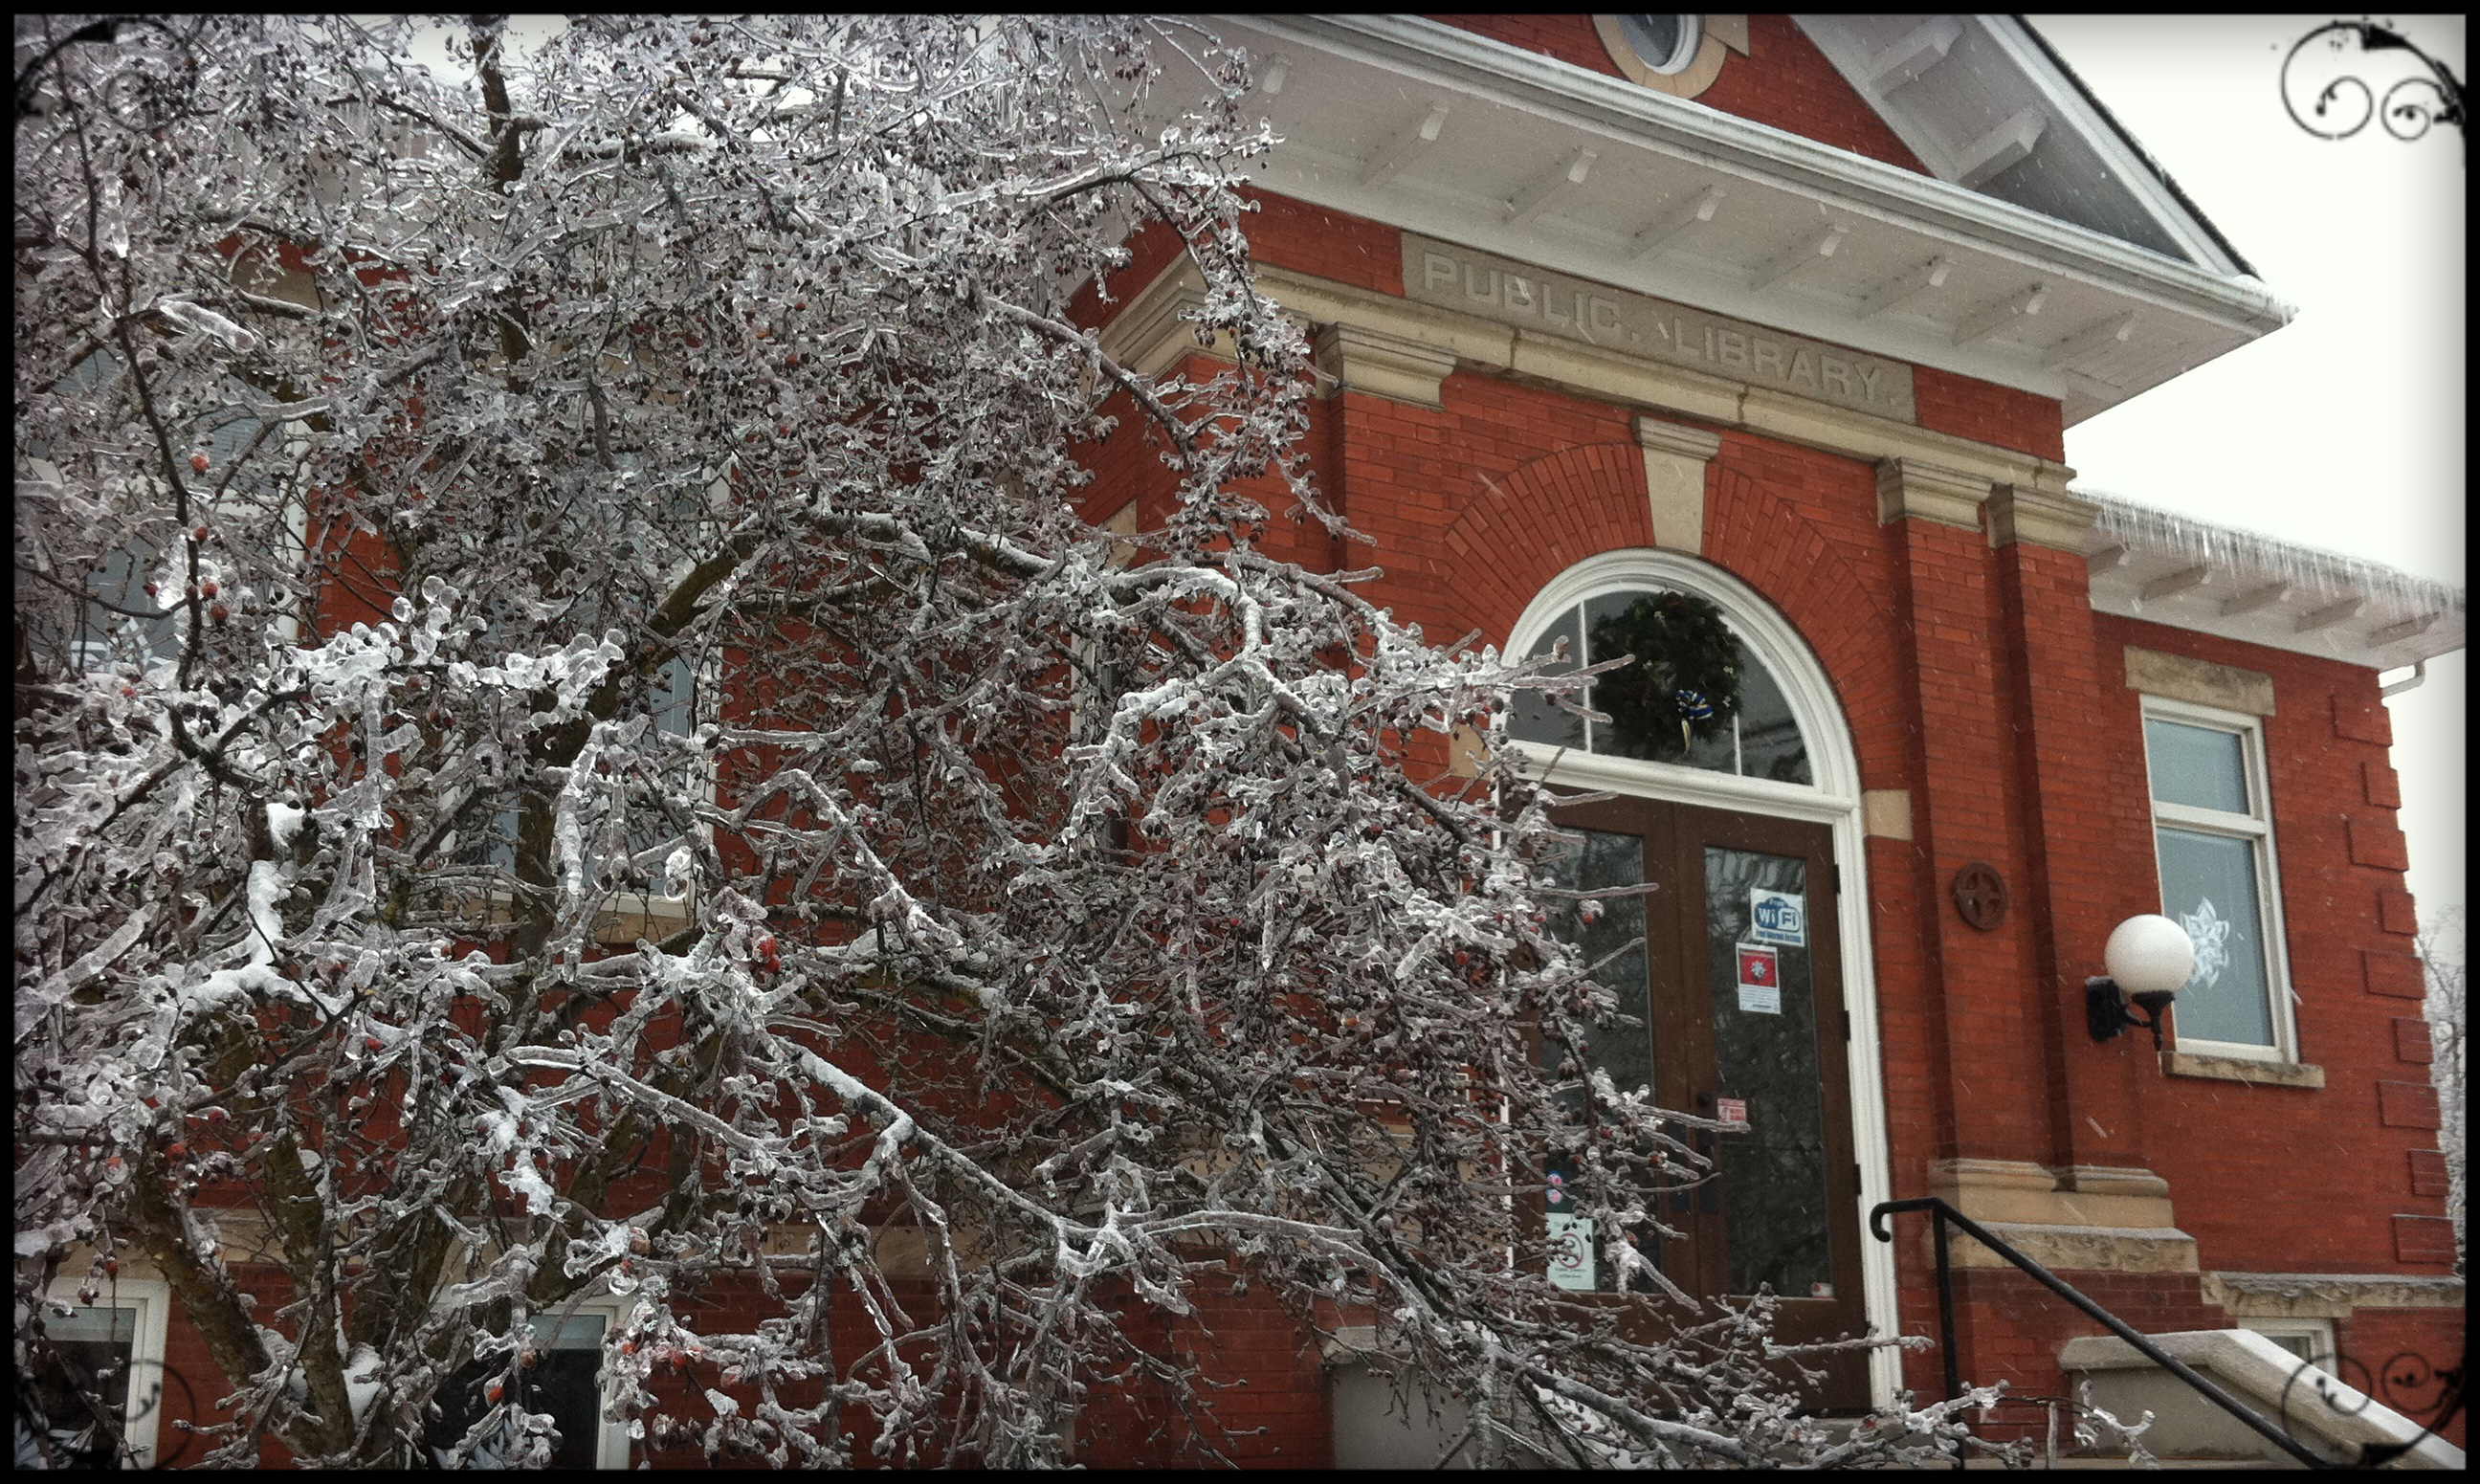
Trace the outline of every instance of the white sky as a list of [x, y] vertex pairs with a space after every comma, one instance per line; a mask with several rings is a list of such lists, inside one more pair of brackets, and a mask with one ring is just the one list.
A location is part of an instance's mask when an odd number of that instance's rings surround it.
[[[2347, 141], [2318, 141], [2293, 124], [2278, 91], [2281, 64], [2294, 42], [2334, 14], [2286, 18], [2028, 16], [2031, 23], [2298, 316], [2275, 333], [2067, 430], [2065, 453], [2083, 482], [2171, 509], [2385, 562], [2422, 577], [2467, 586], [2465, 502], [2466, 149], [2451, 127], [2405, 143], [2374, 122]], [[2414, 890], [2423, 922], [2466, 898], [2466, 653], [2431, 661], [2425, 685], [2390, 699]], [[2463, 17], [2377, 17], [2467, 80]], [[2399, 54], [2358, 72], [2379, 95], [2419, 65]]]

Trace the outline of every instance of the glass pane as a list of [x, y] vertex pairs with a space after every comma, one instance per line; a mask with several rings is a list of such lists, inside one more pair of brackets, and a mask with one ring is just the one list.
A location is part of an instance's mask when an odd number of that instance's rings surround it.
[[1603, 594], [1585, 605], [1590, 662], [1633, 654], [1635, 663], [1597, 681], [1592, 691], [1592, 707], [1613, 716], [1611, 724], [1595, 728], [1593, 751], [1727, 772], [1738, 770], [1733, 722], [1741, 706], [1740, 646], [1716, 605], [1691, 593], [1637, 590]]
[[125, 1431], [137, 1315], [133, 1308], [87, 1308], [66, 1316], [48, 1315], [42, 1319], [54, 1365], [41, 1366], [20, 1378], [20, 1393], [43, 1427], [43, 1450], [31, 1449], [32, 1440], [21, 1431], [18, 1449], [22, 1466], [31, 1450], [39, 1458], [46, 1449], [54, 1467], [112, 1468]]
[[2157, 834], [2164, 914], [2184, 926], [2195, 945], [2196, 969], [2174, 1002], [2178, 1037], [2261, 1046], [2274, 1045], [2266, 976], [2266, 954], [2260, 917], [2255, 842], [2249, 840], [2162, 827]]
[[116, 1307], [81, 1307], [68, 1315], [44, 1315], [44, 1333], [56, 1342], [65, 1341], [90, 1341], [121, 1345], [134, 1345], [137, 1315], [136, 1309]]
[[2145, 728], [2154, 798], [2160, 801], [2236, 813], [2250, 812], [2239, 734], [2148, 717]]
[[[1581, 717], [1561, 710], [1538, 692], [1523, 691], [1516, 695], [1511, 725], [1511, 736], [1524, 741], [1582, 748], [1586, 744], [1586, 725]], [[1582, 664], [1581, 638], [1576, 614], [1571, 610], [1546, 631], [1528, 652], [1527, 658], [1548, 656], [1563, 638], [1569, 660], [1547, 667], [1547, 673], [1564, 674]]]
[[[1594, 976], [1615, 992], [1617, 1014], [1635, 1020], [1636, 1025], [1612, 1024], [1588, 1032], [1587, 1054], [1589, 1064], [1603, 1068], [1621, 1091], [1649, 1087], [1653, 1078], [1643, 896], [1602, 898], [1597, 921], [1585, 923], [1582, 902], [1564, 902], [1554, 908], [1551, 929], [1582, 951], [1588, 963], [1602, 963]], [[1642, 839], [1633, 834], [1585, 830], [1583, 846], [1564, 847], [1546, 864], [1560, 886], [1587, 891], [1643, 882]], [[1611, 1264], [1580, 1240], [1572, 1263], [1559, 1280], [1566, 1287], [1609, 1289]], [[1565, 1196], [1554, 1188], [1545, 1202], [1554, 1238], [1570, 1213]], [[1585, 1095], [1578, 1089], [1563, 1100], [1572, 1118], [1581, 1124], [1590, 1116]], [[1574, 1172], [1563, 1162], [1553, 1161], [1550, 1172], [1563, 1181]], [[1545, 1065], [1560, 1060], [1557, 1047], [1544, 1043]]]
[[1739, 722], [1742, 770], [1745, 775], [1802, 785], [1814, 783], [1805, 742], [1783, 693], [1764, 664], [1740, 640], [1738, 668], [1742, 686]]
[[[79, 641], [82, 662], [96, 668], [116, 659], [136, 662], [171, 657], [178, 653], [178, 617], [143, 590], [158, 564], [157, 554], [142, 545], [132, 545], [107, 554], [101, 567], [88, 575], [87, 587], [96, 601], [86, 606]], [[132, 612], [156, 615], [142, 619], [131, 616]], [[116, 653], [115, 638], [121, 641]]]
[[[602, 1334], [607, 1317], [600, 1313], [580, 1313], [562, 1322], [557, 1315], [535, 1317], [530, 1326], [537, 1344], [535, 1363], [524, 1369], [522, 1402], [529, 1410], [553, 1416], [559, 1438], [550, 1460], [554, 1468], [593, 1469], [598, 1463], [602, 1399], [599, 1383]], [[440, 1463], [489, 1405], [482, 1390], [500, 1374], [469, 1364], [434, 1395], [441, 1415], [429, 1423], [425, 1440]], [[477, 1449], [471, 1468], [507, 1468], [514, 1456], [509, 1436], [489, 1440]]]
[[649, 707], [654, 716], [657, 730], [666, 735], [686, 736], [692, 731], [694, 691], [691, 665], [686, 657], [675, 656], [657, 672], [650, 687]]
[[1746, 1129], [1718, 1139], [1729, 1291], [1745, 1295], [1764, 1283], [1787, 1298], [1828, 1296], [1832, 1276], [1821, 1055], [1811, 950], [1806, 944], [1759, 943], [1754, 929], [1752, 893], [1762, 891], [1806, 898], [1805, 860], [1708, 846], [1704, 852], [1707, 924], [1718, 1094], [1744, 1104]]

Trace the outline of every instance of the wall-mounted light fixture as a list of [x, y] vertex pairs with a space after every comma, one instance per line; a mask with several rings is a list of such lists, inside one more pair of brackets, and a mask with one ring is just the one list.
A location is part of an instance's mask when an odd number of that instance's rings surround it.
[[[2157, 1050], [2162, 1047], [2162, 1017], [2194, 970], [2194, 948], [2188, 933], [2179, 924], [2163, 916], [2143, 913], [2126, 920], [2113, 930], [2105, 948], [2105, 962], [2109, 975], [2085, 979], [2088, 1029], [2095, 1042], [2108, 1041], [2131, 1027], [2151, 1029]], [[2128, 1011], [2129, 1001], [2147, 1013], [2141, 1020]]]

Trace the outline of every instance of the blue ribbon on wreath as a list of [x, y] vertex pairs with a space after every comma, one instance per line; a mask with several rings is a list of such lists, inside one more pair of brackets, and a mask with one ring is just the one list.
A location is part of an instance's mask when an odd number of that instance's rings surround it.
[[1679, 689], [1674, 693], [1674, 700], [1684, 720], [1699, 721], [1711, 718], [1714, 713], [1711, 704], [1701, 692], [1688, 689]]

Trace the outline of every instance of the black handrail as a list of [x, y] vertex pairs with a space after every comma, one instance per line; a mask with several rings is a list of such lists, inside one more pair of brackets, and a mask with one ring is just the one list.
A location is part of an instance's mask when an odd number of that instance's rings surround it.
[[2113, 1315], [1938, 1197], [1881, 1202], [1871, 1210], [1869, 1221], [1871, 1235], [1880, 1241], [1893, 1241], [1885, 1216], [1919, 1210], [1932, 1212], [1947, 1400], [1961, 1394], [1954, 1333], [1953, 1303], [1947, 1226], [1950, 1222], [2072, 1304], [2139, 1352], [2308, 1468], [2324, 1469], [2338, 1466], [2317, 1455], [2210, 1381], [2162, 1350]]

